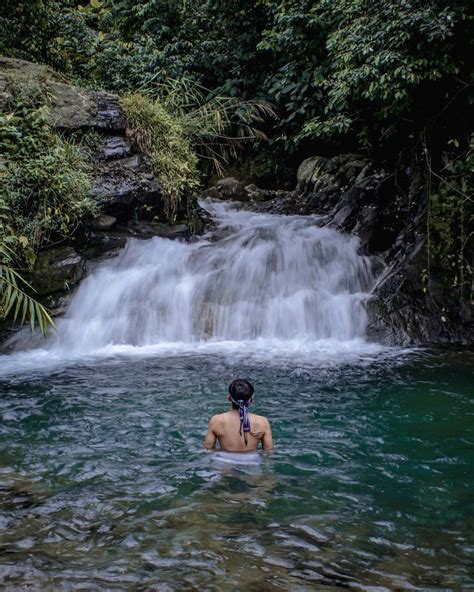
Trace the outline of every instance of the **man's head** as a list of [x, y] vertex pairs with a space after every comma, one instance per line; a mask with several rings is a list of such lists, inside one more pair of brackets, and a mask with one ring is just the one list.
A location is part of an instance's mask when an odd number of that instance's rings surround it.
[[234, 409], [239, 409], [238, 401], [243, 401], [246, 405], [251, 401], [254, 391], [254, 387], [248, 380], [242, 379], [235, 379], [229, 386], [229, 399], [231, 402]]

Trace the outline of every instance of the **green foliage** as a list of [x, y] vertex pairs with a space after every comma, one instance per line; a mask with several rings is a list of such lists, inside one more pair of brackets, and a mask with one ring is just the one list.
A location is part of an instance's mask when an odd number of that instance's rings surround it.
[[48, 121], [46, 107], [32, 108], [19, 106], [17, 111], [2, 115], [0, 119], [0, 145], [5, 153], [1, 172], [3, 201], [12, 214], [11, 219], [15, 233], [19, 233], [26, 238], [29, 249], [28, 256], [29, 264], [33, 263], [34, 253], [40, 246], [68, 237], [85, 217], [95, 213], [96, 207], [92, 197], [86, 156], [79, 146], [56, 133]]
[[228, 96], [269, 100], [277, 106], [280, 118], [274, 127], [272, 140], [289, 151], [321, 138], [334, 142], [349, 138], [353, 149], [391, 143], [397, 133], [406, 134], [407, 126], [419, 131], [470, 82], [468, 56], [472, 53], [470, 5], [466, 0], [446, 4], [440, 0], [387, 1], [345, 0], [206, 0], [202, 2], [155, 0], [120, 1], [104, 0], [77, 4], [71, 1], [35, 0], [29, 3], [5, 0], [0, 13], [0, 51], [7, 54], [43, 62], [83, 83], [119, 91], [135, 92], [156, 87], [170, 79], [191, 79], [212, 90], [212, 96]]
[[41, 332], [45, 334], [48, 326], [54, 326], [54, 322], [46, 309], [29, 294], [32, 290], [31, 286], [27, 283], [14, 267], [17, 260], [15, 253], [19, 247], [24, 249], [27, 245], [25, 237], [16, 235], [10, 223], [9, 211], [4, 202], [0, 198], [0, 320], [11, 318], [14, 322], [18, 320], [22, 325], [27, 318], [33, 331], [37, 322]]
[[266, 18], [264, 10], [256, 3], [250, 0], [205, 0], [201, 2], [182, 0], [171, 2], [164, 0], [139, 0], [133, 3], [105, 0], [95, 12], [95, 26], [101, 37], [94, 61], [94, 75], [99, 79], [106, 82], [107, 87], [119, 91], [125, 89], [129, 90], [164, 82], [170, 79], [190, 78], [209, 88], [218, 89], [217, 94], [245, 97], [257, 87], [263, 61], [257, 57], [256, 40]]
[[131, 136], [143, 152], [151, 158], [156, 173], [159, 177], [166, 202], [168, 217], [175, 219], [180, 201], [184, 194], [192, 191], [198, 184], [197, 159], [192, 149], [190, 142], [178, 118], [173, 114], [157, 99], [152, 99], [139, 94], [133, 94], [124, 98], [122, 102], [125, 114], [131, 130]]
[[46, 64], [58, 71], [82, 80], [90, 79], [91, 73], [89, 65], [97, 49], [98, 33], [94, 28], [94, 20], [92, 16], [92, 7], [86, 8], [72, 1], [66, 0], [4, 0], [0, 6], [0, 54]]
[[[455, 79], [467, 66], [467, 56], [458, 51], [456, 33], [461, 33], [468, 11], [468, 3], [460, 2], [452, 7], [436, 1], [368, 2], [364, 0], [346, 0], [290, 1], [284, 0], [280, 2], [265, 2], [273, 18], [272, 26], [267, 29], [259, 47], [273, 55], [279, 67], [277, 75], [272, 71], [267, 78], [267, 83], [278, 102], [283, 104], [286, 116], [282, 122], [294, 130], [296, 145], [304, 139], [321, 137], [332, 138], [351, 132], [357, 135], [360, 143], [371, 145], [394, 134], [401, 119], [414, 116], [424, 124], [433, 114], [433, 109], [424, 102], [430, 100], [435, 110], [440, 108], [439, 99], [455, 94], [464, 83]], [[417, 112], [422, 104], [426, 113]]]
[[474, 135], [472, 135], [468, 147], [462, 152], [453, 149], [459, 146], [459, 140], [450, 140], [451, 154], [445, 153], [444, 164], [440, 174], [431, 171], [437, 182], [436, 190], [431, 195], [428, 221], [429, 227], [429, 256], [430, 266], [439, 272], [443, 276], [445, 287], [451, 290], [456, 289], [463, 295], [468, 295], [471, 287], [473, 269], [471, 260], [474, 243], [474, 178]]
[[[259, 78], [262, 60], [257, 59], [256, 40], [266, 18], [264, 10], [256, 3], [249, 0], [206, 0], [202, 2], [155, 0], [140, 0], [129, 2], [112, 0], [92, 1], [79, 4], [71, 1], [35, 0], [24, 2], [17, 0], [5, 0], [0, 9], [0, 54], [46, 63], [81, 82], [118, 91], [136, 91], [140, 87], [163, 82], [170, 78], [190, 77], [212, 88], [221, 86], [220, 95], [244, 95], [255, 88]], [[238, 31], [233, 25], [239, 23]]]

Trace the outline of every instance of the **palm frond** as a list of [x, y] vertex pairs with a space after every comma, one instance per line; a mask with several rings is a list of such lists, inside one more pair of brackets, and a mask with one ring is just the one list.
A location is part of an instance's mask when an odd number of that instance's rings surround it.
[[13, 267], [16, 256], [13, 247], [17, 242], [8, 225], [8, 210], [0, 199], [0, 321], [11, 317], [13, 322], [18, 321], [23, 324], [28, 318], [32, 332], [37, 324], [42, 334], [46, 334], [48, 327], [55, 327], [54, 322], [46, 308], [27, 293], [35, 290]]
[[0, 318], [6, 319], [11, 317], [14, 322], [18, 320], [22, 325], [28, 317], [32, 332], [34, 330], [36, 322], [42, 334], [46, 333], [48, 326], [55, 326], [54, 322], [46, 308], [28, 294], [20, 285], [32, 289], [30, 285], [13, 268], [0, 263]]
[[158, 98], [161, 104], [169, 111], [179, 116], [180, 123], [200, 156], [211, 161], [216, 171], [221, 172], [231, 159], [236, 158], [238, 150], [245, 141], [262, 141], [267, 139], [266, 135], [258, 126], [264, 123], [267, 119], [275, 117], [275, 110], [272, 104], [266, 101], [246, 100], [234, 97], [212, 96], [211, 91], [188, 78], [183, 78], [178, 80], [172, 79], [158, 86]]

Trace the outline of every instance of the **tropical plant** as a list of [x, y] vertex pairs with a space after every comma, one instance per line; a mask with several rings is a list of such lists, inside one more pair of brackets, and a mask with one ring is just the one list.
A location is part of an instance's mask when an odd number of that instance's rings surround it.
[[263, 123], [275, 117], [274, 107], [269, 102], [261, 100], [245, 100], [233, 97], [213, 95], [210, 90], [188, 78], [182, 78], [178, 80], [170, 79], [158, 86], [157, 91], [160, 100], [167, 110], [175, 114], [199, 157], [209, 161], [215, 172], [222, 173], [232, 160], [237, 158], [238, 152], [245, 142], [267, 141], [267, 136], [262, 130]]
[[237, 98], [216, 96], [208, 99], [209, 91], [189, 79], [169, 80], [148, 91], [144, 88], [142, 94], [135, 93], [124, 98], [122, 102], [132, 138], [152, 160], [155, 171], [160, 180], [169, 218], [175, 221], [181, 199], [190, 194], [199, 186], [198, 157], [209, 162], [215, 171], [222, 172], [231, 159], [236, 157], [238, 149], [245, 141], [262, 139], [266, 136], [254, 125], [275, 114], [270, 103], [259, 101], [245, 101]]
[[11, 318], [14, 322], [18, 320], [22, 325], [28, 319], [33, 332], [36, 322], [42, 334], [46, 333], [48, 326], [54, 326], [54, 322], [46, 308], [33, 298], [30, 294], [33, 290], [30, 284], [26, 281], [15, 267], [16, 257], [15, 253], [16, 247], [24, 241], [25, 237], [16, 237], [9, 223], [8, 209], [3, 200], [0, 200], [0, 320]]
[[62, 137], [54, 130], [49, 122], [46, 107], [32, 108], [24, 104], [19, 103], [14, 111], [3, 114], [0, 118], [0, 146], [3, 150], [4, 157], [2, 169], [2, 194], [5, 205], [9, 208], [11, 215], [11, 223], [15, 232], [26, 236], [29, 245], [33, 251], [50, 242], [59, 240], [70, 235], [85, 217], [92, 215], [97, 212], [97, 206], [91, 195], [91, 183], [88, 173], [89, 167], [87, 154], [73, 140]]

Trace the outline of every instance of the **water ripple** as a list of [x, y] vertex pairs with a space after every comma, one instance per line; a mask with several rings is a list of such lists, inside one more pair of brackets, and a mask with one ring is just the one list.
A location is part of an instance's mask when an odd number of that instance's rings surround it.
[[[79, 589], [110, 590], [229, 590], [253, 588], [259, 590], [304, 590], [350, 588], [357, 590], [461, 590], [473, 585], [471, 569], [474, 554], [471, 457], [474, 438], [471, 355], [422, 351], [408, 356], [304, 369], [232, 360], [212, 355], [84, 360], [51, 372], [5, 377], [0, 383], [1, 448], [0, 457], [0, 525], [2, 529], [0, 575], [2, 589], [62, 590]], [[226, 406], [225, 387], [236, 374], [252, 378], [256, 388], [256, 410], [271, 417], [277, 448], [255, 472], [218, 467], [201, 448], [208, 417]]]

